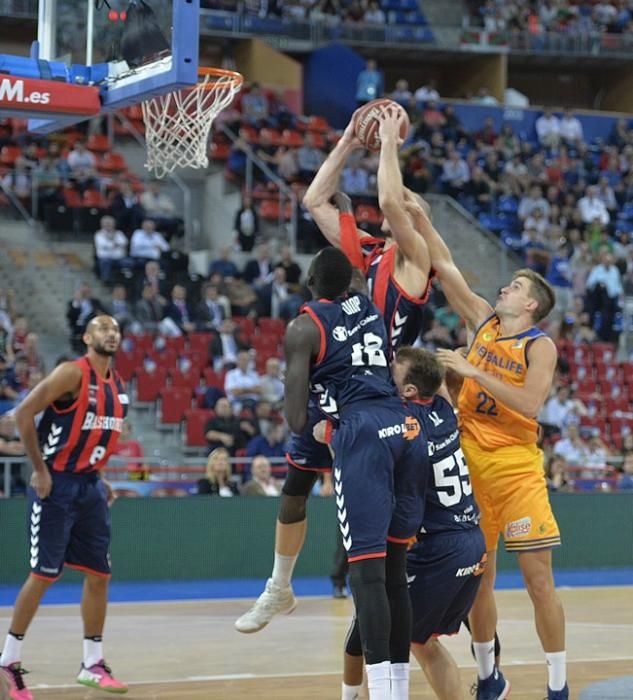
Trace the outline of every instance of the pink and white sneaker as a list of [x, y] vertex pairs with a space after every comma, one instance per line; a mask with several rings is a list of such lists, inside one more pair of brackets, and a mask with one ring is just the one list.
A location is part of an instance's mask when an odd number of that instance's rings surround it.
[[128, 686], [114, 677], [111, 670], [106, 664], [104, 660], [102, 660], [88, 668], [82, 663], [80, 671], [77, 678], [77, 682], [88, 687], [93, 688], [100, 689], [110, 693], [123, 694], [128, 692]]
[[23, 676], [28, 672], [22, 668], [20, 662], [16, 662], [7, 666], [0, 666], [0, 673], [2, 677], [7, 679], [9, 688], [9, 698], [12, 700], [33, 700], [33, 696], [24, 683]]

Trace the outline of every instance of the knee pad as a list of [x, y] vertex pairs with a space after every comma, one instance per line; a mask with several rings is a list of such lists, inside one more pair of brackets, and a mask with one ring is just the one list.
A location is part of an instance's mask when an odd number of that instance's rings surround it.
[[385, 585], [386, 576], [385, 571], [385, 559], [382, 557], [379, 558], [362, 560], [351, 563], [349, 569], [349, 580], [351, 587], [355, 584], [380, 584]]
[[283, 524], [293, 524], [305, 520], [306, 516], [306, 507], [307, 497], [303, 496], [290, 496], [282, 492], [280, 503], [280, 507], [278, 515], [279, 522]]
[[310, 494], [318, 475], [313, 471], [303, 471], [289, 465], [287, 476], [282, 489], [282, 494], [293, 497], [302, 497], [306, 500]]
[[362, 656], [362, 649], [360, 633], [358, 623], [356, 617], [354, 617], [345, 639], [345, 646], [344, 644], [345, 653], [351, 656]]

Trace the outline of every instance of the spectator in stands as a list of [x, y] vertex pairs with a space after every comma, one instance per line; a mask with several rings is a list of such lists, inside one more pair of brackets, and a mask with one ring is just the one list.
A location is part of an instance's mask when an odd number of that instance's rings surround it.
[[70, 340], [72, 349], [76, 352], [82, 354], [85, 350], [85, 346], [82, 339], [88, 321], [99, 313], [105, 310], [103, 305], [99, 299], [92, 296], [92, 291], [87, 282], [82, 281], [77, 286], [72, 299], [68, 302], [66, 315], [71, 335]]
[[409, 85], [407, 79], [399, 79], [396, 83], [395, 88], [389, 97], [396, 102], [407, 108], [413, 96], [409, 89]]
[[[377, 0], [370, 0], [367, 8], [362, 19], [365, 23], [377, 25], [384, 25], [386, 22], [386, 17]], [[400, 101], [393, 97], [392, 97], [396, 101]]]
[[551, 109], [546, 109], [540, 117], [536, 120], [535, 125], [536, 132], [539, 143], [544, 147], [556, 149], [559, 144], [561, 135], [560, 130], [560, 120], [553, 113]]
[[456, 199], [463, 191], [466, 184], [470, 180], [470, 176], [466, 162], [461, 157], [458, 151], [452, 149], [448, 155], [448, 159], [444, 161], [442, 172], [442, 180], [445, 192]]
[[219, 326], [218, 332], [213, 334], [210, 351], [213, 358], [214, 367], [216, 371], [221, 370], [227, 367], [234, 368], [237, 364], [237, 359], [238, 353], [242, 350], [248, 350], [248, 346], [235, 323], [230, 319], [224, 319]]
[[416, 106], [420, 107], [429, 101], [438, 102], [440, 98], [439, 93], [436, 88], [435, 81], [431, 80], [424, 84], [415, 91], [414, 96]]
[[25, 450], [24, 445], [18, 433], [14, 415], [13, 413], [5, 413], [0, 418], [0, 455], [5, 456], [21, 456], [25, 454]]
[[570, 108], [566, 108], [560, 121], [559, 126], [559, 132], [563, 143], [568, 146], [575, 147], [584, 140], [583, 128], [579, 119], [575, 116]]
[[252, 478], [245, 483], [242, 488], [242, 495], [247, 496], [280, 496], [280, 488], [277, 482], [272, 476], [271, 464], [267, 457], [262, 455], [258, 455], [254, 457], [251, 467]]
[[582, 221], [586, 225], [597, 222], [603, 226], [605, 226], [609, 223], [610, 217], [604, 202], [599, 197], [599, 191], [597, 186], [589, 186], [586, 191], [586, 195], [578, 201], [578, 208]]
[[103, 216], [100, 221], [101, 228], [94, 235], [95, 252], [99, 273], [99, 278], [105, 283], [109, 283], [112, 279], [113, 272], [117, 272], [124, 268], [130, 268], [132, 263], [127, 257], [128, 240], [124, 233], [116, 228], [116, 222], [113, 216]]
[[119, 284], [112, 288], [110, 303], [105, 304], [106, 312], [117, 320], [123, 333], [132, 321], [133, 323], [134, 315], [131, 304], [127, 301], [127, 291], [125, 285]]
[[194, 313], [187, 301], [187, 292], [184, 286], [180, 285], [174, 285], [171, 294], [171, 300], [165, 307], [165, 317], [171, 319], [179, 329], [182, 334], [187, 334], [193, 332], [196, 328]]
[[93, 153], [86, 149], [86, 144], [81, 140], [77, 140], [73, 148], [67, 156], [67, 163], [70, 170], [70, 179], [73, 180], [81, 191], [87, 189], [96, 185], [96, 167], [97, 163], [96, 158]]
[[26, 337], [23, 349], [21, 353], [27, 362], [30, 372], [36, 370], [45, 371], [45, 364], [44, 359], [39, 349], [39, 336], [35, 333], [29, 332]]
[[571, 396], [571, 388], [565, 384], [559, 384], [556, 388], [555, 393], [545, 404], [539, 417], [539, 422], [554, 427], [559, 434], [572, 423], [578, 424], [581, 417], [588, 416], [588, 411], [583, 402]]
[[14, 314], [14, 303], [15, 295], [13, 289], [9, 288], [0, 288], [0, 324], [8, 324], [8, 328], [10, 331], [11, 322], [11, 318]]
[[221, 497], [230, 497], [239, 495], [239, 490], [237, 484], [233, 478], [230, 460], [230, 455], [228, 451], [221, 446], [212, 450], [207, 459], [206, 472], [206, 478], [203, 478], [198, 481], [198, 495], [217, 495]]
[[109, 213], [115, 218], [117, 227], [129, 235], [140, 226], [145, 215], [139, 199], [134, 192], [130, 183], [125, 181], [120, 184], [120, 185], [112, 200]]
[[543, 196], [541, 187], [537, 185], [530, 187], [529, 193], [523, 197], [520, 201], [517, 213], [518, 217], [523, 221], [525, 221], [535, 208], [539, 207], [547, 218], [549, 216], [550, 206], [548, 202]]
[[369, 189], [369, 173], [358, 160], [350, 162], [348, 166], [344, 168], [341, 174], [341, 189], [346, 193], [350, 195], [361, 194], [367, 193]]
[[123, 424], [121, 435], [111, 456], [121, 461], [127, 460], [127, 463], [123, 465], [127, 468], [127, 478], [130, 480], [148, 480], [150, 476], [150, 471], [148, 466], [143, 462], [144, 454], [143, 446], [139, 441], [132, 438], [132, 426], [129, 420], [125, 420]]
[[143, 333], [154, 333], [158, 331], [164, 318], [164, 305], [151, 284], [144, 284], [142, 291], [141, 299], [137, 301], [134, 307], [134, 316]]
[[259, 83], [253, 82], [248, 93], [243, 96], [241, 103], [242, 115], [247, 124], [258, 129], [268, 126], [268, 120], [269, 112], [267, 99], [263, 92]]
[[303, 145], [297, 151], [297, 161], [299, 169], [299, 176], [305, 182], [310, 182], [314, 177], [324, 160], [325, 156], [322, 150], [316, 146], [315, 137], [313, 133], [309, 131], [305, 135]]
[[587, 445], [580, 435], [579, 429], [576, 423], [570, 423], [565, 430], [566, 437], [559, 439], [554, 445], [553, 454], [561, 457], [565, 460], [567, 464], [576, 465], [583, 465], [587, 456]]
[[257, 372], [251, 368], [251, 356], [249, 350], [239, 350], [237, 358], [237, 364], [235, 368], [228, 371], [225, 377], [225, 384], [224, 388], [228, 398], [235, 410], [239, 411], [243, 408], [251, 408], [256, 401], [261, 397], [261, 378]]
[[556, 455], [551, 455], [546, 472], [546, 478], [549, 491], [567, 492], [572, 491], [574, 487], [569, 483], [568, 470], [568, 465], [563, 457]]
[[481, 105], [496, 106], [498, 105], [498, 100], [494, 96], [490, 94], [488, 88], [484, 87], [480, 87], [476, 94], [472, 99], [473, 102]]
[[225, 285], [226, 295], [230, 302], [233, 315], [254, 317], [256, 313], [257, 301], [257, 296], [254, 289], [243, 280], [234, 278], [228, 278]]
[[311, 22], [318, 22], [320, 21], [330, 25], [337, 25], [340, 23], [342, 15], [342, 11], [338, 0], [317, 0], [310, 10], [310, 14], [309, 17]]
[[610, 455], [609, 450], [607, 446], [601, 437], [599, 429], [594, 428], [587, 442], [587, 451], [583, 466], [588, 467], [587, 471], [581, 473], [582, 478], [594, 478], [598, 475], [596, 470], [606, 470], [608, 467], [607, 461]]
[[285, 436], [285, 432], [283, 424], [279, 424], [271, 423], [264, 432], [252, 437], [247, 444], [247, 455], [253, 457], [260, 454], [270, 458], [277, 457], [282, 458], [286, 455]]
[[620, 271], [614, 263], [612, 255], [604, 248], [600, 254], [599, 263], [590, 271], [586, 284], [587, 288], [586, 303], [587, 309], [591, 316], [593, 324], [602, 340], [606, 342], [616, 342], [620, 333], [614, 329], [614, 318], [620, 307], [620, 299], [623, 295], [623, 290]]
[[618, 490], [633, 490], [633, 453], [630, 452], [624, 456], [622, 468], [622, 472], [618, 479]]
[[358, 74], [356, 82], [356, 98], [358, 107], [372, 100], [382, 97], [384, 89], [384, 83], [382, 71], [378, 70], [376, 60], [370, 59], [366, 62], [366, 67]]
[[199, 330], [209, 330], [218, 329], [225, 318], [230, 318], [230, 306], [227, 298], [220, 296], [217, 286], [208, 283], [204, 285], [202, 292], [202, 297], [196, 308], [195, 317], [196, 325]]
[[286, 273], [284, 267], [278, 266], [273, 269], [273, 277], [270, 283], [262, 286], [257, 289], [259, 304], [259, 315], [265, 317], [272, 317], [270, 318], [289, 320], [297, 316], [300, 308], [304, 301], [303, 297], [299, 294], [293, 293], [286, 281]]
[[22, 354], [16, 356], [13, 364], [5, 369], [1, 381], [3, 388], [3, 398], [12, 401], [17, 401], [21, 393], [28, 389], [29, 371], [29, 364], [27, 358]]
[[225, 246], [220, 249], [219, 253], [219, 257], [212, 261], [209, 266], [209, 277], [217, 273], [221, 275], [224, 278], [236, 278], [240, 276], [237, 265], [230, 259], [232, 252], [230, 246]]
[[150, 219], [144, 219], [140, 228], [135, 230], [132, 236], [130, 244], [130, 255], [134, 260], [137, 267], [143, 267], [148, 260], [160, 261], [163, 254], [170, 252], [170, 246], [161, 233], [157, 231], [154, 221]]
[[148, 188], [140, 197], [140, 204], [144, 211], [146, 217], [154, 220], [156, 226], [159, 230], [164, 231], [168, 240], [174, 235], [184, 232], [182, 217], [177, 216], [177, 211], [176, 206], [172, 198], [164, 192], [161, 191], [161, 182], [154, 180], [149, 183]]
[[266, 435], [271, 427], [275, 426], [279, 421], [279, 416], [274, 415], [272, 403], [262, 398], [255, 404], [254, 413], [252, 420], [255, 431], [254, 435]]
[[28, 318], [21, 314], [14, 317], [10, 339], [11, 350], [14, 355], [21, 354], [24, 350], [29, 330]]
[[539, 241], [544, 241], [549, 228], [549, 222], [541, 208], [537, 206], [533, 208], [524, 222], [524, 230], [528, 230], [532, 229], [537, 231]]
[[463, 189], [463, 193], [468, 203], [478, 212], [490, 212], [494, 194], [494, 182], [485, 173], [480, 166], [473, 168], [470, 180], [465, 185]]
[[30, 170], [24, 157], [18, 156], [15, 161], [12, 168], [2, 177], [2, 185], [9, 190], [20, 200], [23, 205], [28, 206], [32, 192], [32, 175]]
[[242, 276], [245, 282], [256, 288], [260, 287], [271, 282], [273, 266], [270, 250], [268, 243], [260, 243], [255, 250], [255, 257], [251, 259], [246, 263]]
[[554, 289], [556, 297], [556, 301], [554, 311], [560, 314], [564, 314], [571, 306], [572, 297], [571, 262], [571, 246], [567, 240], [563, 240], [559, 245], [557, 252], [550, 258], [546, 276], [547, 280]]
[[208, 421], [205, 427], [205, 434], [210, 452], [219, 447], [226, 449], [232, 457], [237, 449], [241, 449], [245, 445], [246, 440], [240, 426], [241, 421], [234, 413], [230, 401], [226, 398], [219, 398], [214, 407], [215, 416]]
[[260, 384], [261, 388], [261, 398], [271, 403], [274, 408], [280, 409], [282, 405], [284, 396], [284, 384], [281, 375], [281, 363], [278, 358], [272, 357], [267, 359], [265, 367], [265, 373], [261, 378]]
[[251, 252], [260, 233], [259, 218], [250, 196], [244, 194], [240, 208], [236, 213], [234, 223], [234, 232], [240, 249], [245, 252]]
[[162, 305], [166, 305], [170, 284], [169, 280], [161, 268], [158, 262], [151, 260], [145, 263], [143, 277], [139, 280], [140, 286], [137, 296], [140, 296], [143, 289], [146, 285], [151, 286], [155, 292], [159, 300]]

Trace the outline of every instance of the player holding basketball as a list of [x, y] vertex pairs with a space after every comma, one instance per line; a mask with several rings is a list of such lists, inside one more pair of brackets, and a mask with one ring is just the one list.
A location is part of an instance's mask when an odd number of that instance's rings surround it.
[[308, 425], [308, 401], [311, 386], [322, 385], [337, 402], [340, 418], [332, 444], [334, 452], [333, 472], [340, 527], [350, 566], [349, 577], [359, 623], [362, 649], [367, 665], [370, 700], [403, 700], [408, 697], [410, 624], [410, 603], [406, 582], [406, 540], [419, 526], [427, 478], [426, 439], [420, 423], [402, 403], [392, 382], [387, 355], [388, 340], [384, 324], [378, 310], [365, 295], [356, 293], [343, 296], [351, 282], [352, 266], [342, 252], [328, 246], [315, 256], [308, 275], [308, 285], [315, 299], [304, 306], [302, 314], [288, 325], [285, 340], [287, 371], [285, 413], [291, 428], [298, 434]]
[[[439, 700], [462, 700], [463, 696], [459, 670], [454, 660], [436, 636], [457, 633], [474, 600], [485, 565], [485, 540], [478, 526], [479, 512], [473, 497], [466, 463], [461, 449], [456, 416], [449, 402], [438, 393], [444, 376], [443, 368], [433, 354], [420, 348], [404, 347], [398, 350], [392, 368], [393, 377], [400, 395], [416, 418], [425, 426], [430, 464], [424, 516], [417, 543], [408, 551], [407, 568], [413, 620], [411, 649]], [[356, 619], [346, 639], [342, 700], [356, 700], [362, 681], [362, 655]], [[323, 431], [323, 423], [316, 428], [318, 438]]]
[[[109, 509], [113, 496], [110, 486], [99, 476], [118, 440], [128, 408], [128, 397], [123, 383], [111, 366], [111, 359], [120, 347], [121, 335], [118, 324], [111, 316], [102, 315], [90, 320], [83, 338], [88, 350], [84, 357], [60, 365], [34, 389], [20, 405], [16, 413], [18, 427], [33, 468], [29, 493], [30, 556], [31, 574], [19, 593], [0, 660], [0, 670], [10, 679], [12, 700], [29, 700], [33, 697], [25, 685], [21, 663], [23, 639], [47, 588], [60, 577], [65, 564], [85, 573], [81, 609], [84, 628], [83, 659], [77, 680], [80, 684], [113, 693], [127, 693], [127, 686], [115, 678], [103, 658], [102, 639], [110, 574], [110, 518]], [[44, 412], [36, 429], [35, 417]]]
[[496, 552], [499, 534], [503, 534], [506, 549], [517, 553], [519, 566], [534, 607], [536, 629], [546, 656], [548, 671], [548, 700], [567, 700], [569, 693], [566, 681], [565, 626], [563, 608], [554, 586], [551, 549], [560, 544], [559, 530], [550, 506], [544, 475], [542, 454], [537, 447], [537, 415], [549, 394], [557, 359], [555, 344], [534, 325], [545, 318], [554, 306], [555, 298], [552, 289], [541, 276], [527, 269], [517, 271], [508, 285], [502, 288], [494, 308], [470, 289], [453, 261], [448, 249], [421, 207], [411, 202], [409, 208], [428, 244], [433, 264], [451, 307], [464, 318], [474, 338], [466, 358], [457, 351], [441, 350], [437, 353], [444, 365], [465, 378], [458, 401], [463, 448], [470, 468], [475, 496], [481, 511], [481, 525], [486, 538], [488, 562], [470, 618], [478, 669], [477, 700], [494, 700], [507, 697], [509, 684], [494, 666], [494, 636], [497, 614], [493, 592], [496, 570]]
[[[390, 239], [383, 241], [372, 239], [376, 253], [367, 276], [374, 289], [374, 300], [381, 312], [389, 331], [388, 357], [399, 344], [413, 342], [419, 331], [421, 320], [421, 310], [427, 296], [430, 260], [424, 239], [413, 229], [412, 220], [405, 209], [402, 181], [397, 158], [400, 122], [395, 116], [386, 120], [381, 135], [389, 147], [384, 150], [378, 174], [381, 205], [385, 213], [385, 230], [392, 231], [397, 245]], [[292, 573], [304, 541], [307, 527], [306, 503], [318, 472], [330, 472], [332, 462], [328, 449], [314, 440], [312, 429], [328, 410], [335, 412], [336, 402], [332, 396], [324, 392], [310, 396], [308, 425], [302, 434], [293, 434], [287, 456], [289, 470], [283, 489], [276, 528], [273, 570], [265, 589], [252, 608], [235, 621], [235, 628], [244, 634], [260, 631], [277, 614], [290, 613], [297, 603], [291, 586]], [[317, 206], [319, 219], [315, 218], [331, 242], [338, 242], [339, 214], [328, 202], [325, 207]], [[335, 159], [339, 174], [350, 151], [361, 146], [354, 134], [351, 120], [343, 138], [349, 142], [348, 147], [341, 147]], [[318, 173], [310, 189], [333, 191], [326, 162], [322, 168], [326, 168], [325, 175]], [[359, 241], [351, 214], [352, 223], [354, 240]], [[390, 249], [381, 256], [383, 246]], [[327, 202], [331, 194], [324, 194]]]

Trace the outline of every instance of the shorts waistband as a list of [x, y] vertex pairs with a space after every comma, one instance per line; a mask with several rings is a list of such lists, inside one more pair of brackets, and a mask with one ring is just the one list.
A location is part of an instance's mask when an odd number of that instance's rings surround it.
[[78, 472], [56, 471], [49, 468], [49, 472], [54, 479], [63, 480], [81, 480], [89, 482], [97, 482], [100, 478], [100, 471], [87, 471]]

